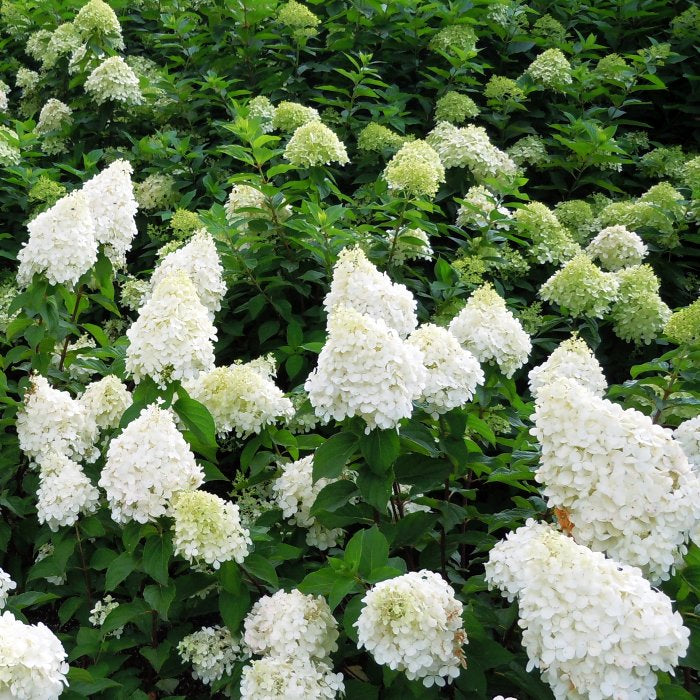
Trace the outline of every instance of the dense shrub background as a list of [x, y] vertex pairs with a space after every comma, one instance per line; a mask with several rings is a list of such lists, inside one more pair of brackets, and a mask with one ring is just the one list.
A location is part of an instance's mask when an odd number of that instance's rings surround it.
[[[608, 397], [643, 411], [668, 428], [699, 413], [700, 379], [692, 348], [671, 345], [661, 332], [648, 344], [625, 343], [607, 320], [571, 317], [565, 308], [541, 302], [537, 291], [557, 267], [528, 261], [528, 232], [454, 225], [461, 199], [474, 180], [466, 169], [452, 168], [434, 200], [392, 195], [380, 174], [396, 149], [362, 150], [357, 139], [369, 124], [380, 124], [401, 135], [422, 138], [435, 126], [436, 101], [452, 90], [470, 96], [480, 113], [464, 121], [485, 127], [494, 145], [504, 150], [532, 135], [547, 153], [523, 165], [522, 175], [500, 198], [510, 210], [536, 200], [558, 212], [565, 226], [579, 225], [566, 212], [582, 213], [581, 230], [593, 225], [609, 201], [634, 201], [660, 182], [671, 183], [681, 200], [653, 201], [654, 216], [635, 227], [650, 250], [647, 261], [661, 280], [660, 296], [674, 310], [696, 301], [700, 282], [697, 192], [684, 164], [698, 153], [700, 9], [684, 1], [536, 2], [369, 0], [305, 3], [321, 22], [308, 37], [279, 22], [275, 0], [109, 2], [123, 26], [124, 50], [97, 33], [89, 39], [84, 60], [120, 53], [136, 69], [145, 101], [139, 107], [94, 103], [83, 87], [86, 71], [69, 72], [67, 55], [48, 68], [25, 50], [30, 35], [72, 21], [83, 2], [3, 0], [0, 10], [0, 79], [10, 87], [8, 109], [0, 114], [4, 147], [19, 148], [21, 159], [0, 168], [0, 251], [4, 265], [3, 426], [0, 467], [0, 564], [20, 584], [8, 608], [31, 622], [43, 621], [59, 636], [69, 654], [71, 687], [63, 697], [199, 698], [213, 696], [209, 688], [195, 681], [175, 650], [180, 639], [200, 626], [226, 623], [235, 633], [254, 600], [281, 587], [329, 595], [342, 631], [335, 669], [344, 673], [348, 698], [552, 696], [536, 673], [528, 673], [516, 623], [517, 606], [486, 590], [482, 565], [492, 544], [530, 517], [550, 517], [532, 476], [539, 457], [531, 429], [527, 372], [576, 329], [593, 348], [611, 386]], [[254, 499], [277, 474], [277, 461], [307, 455], [341, 430], [355, 441], [346, 452], [359, 476], [353, 489], [329, 494], [316, 511], [320, 523], [346, 531], [337, 548], [320, 553], [274, 508], [262, 513], [252, 530], [255, 552], [241, 565], [201, 574], [173, 556], [166, 526], [114, 525], [106, 508], [55, 534], [37, 523], [35, 507], [37, 478], [19, 449], [13, 423], [32, 370], [75, 394], [85, 385], [70, 368], [81, 365], [96, 378], [112, 373], [129, 382], [124, 367], [127, 328], [135, 316], [120, 297], [127, 271], [98, 270], [98, 286], [82, 295], [38, 280], [15, 298], [16, 257], [34, 215], [120, 157], [132, 163], [136, 184], [155, 174], [172, 178], [172, 193], [153, 210], [141, 209], [127, 274], [147, 280], [161, 247], [203, 225], [215, 236], [229, 289], [217, 318], [217, 365], [273, 353], [279, 367], [277, 384], [298, 396], [325, 339], [324, 299], [339, 251], [359, 242], [373, 262], [415, 293], [420, 321], [446, 324], [482, 282], [491, 281], [532, 335], [533, 351], [527, 366], [509, 380], [491, 367], [475, 401], [437, 421], [417, 409], [378, 466], [359, 420], [297, 433], [281, 425], [249, 438], [216, 442], [209, 421], [180, 404], [192, 447], [206, 466], [208, 490], [233, 499]], [[450, 690], [427, 689], [381, 667], [356, 648], [353, 624], [370, 568], [349, 579], [335, 563], [348, 556], [347, 543], [361, 532], [389, 574], [425, 568], [444, 573], [465, 605], [467, 668]], [[280, 156], [290, 134], [263, 131], [246, 104], [258, 95], [314, 106], [347, 147], [350, 163], [341, 168], [294, 169]], [[683, 699], [700, 695], [699, 550], [692, 546], [686, 567], [664, 585], [692, 631], [691, 649], [675, 679], [661, 675], [659, 697]], [[290, 204], [293, 216], [281, 223], [256, 219], [241, 246], [242, 226], [228, 223], [223, 207], [233, 184], [257, 184], [273, 202]], [[572, 82], [558, 90], [544, 89], [522, 73], [537, 55], [550, 48], [560, 48], [572, 65]], [[54, 154], [36, 130], [40, 109], [52, 97], [72, 108], [73, 123], [58, 135], [66, 147]], [[428, 259], [397, 264], [387, 232], [404, 226], [425, 230], [435, 253]], [[431, 512], [394, 518], [387, 508], [394, 481], [412, 487]], [[454, 24], [470, 25], [477, 36], [476, 50], [430, 46], [439, 29]], [[87, 621], [94, 602], [109, 592], [120, 602], [120, 612], [98, 630]], [[134, 391], [136, 406], [179, 395], [144, 381]], [[95, 339], [97, 348], [59, 354], [85, 332]], [[240, 666], [215, 689], [237, 693]], [[512, 79], [510, 97], [495, 90], [494, 75]], [[29, 87], [16, 85], [21, 68], [38, 72]], [[36, 563], [38, 548], [52, 542], [55, 554]], [[66, 573], [66, 581], [58, 587], [45, 579]], [[105, 636], [125, 624], [121, 639]], [[215, 594], [195, 596], [214, 583]]]

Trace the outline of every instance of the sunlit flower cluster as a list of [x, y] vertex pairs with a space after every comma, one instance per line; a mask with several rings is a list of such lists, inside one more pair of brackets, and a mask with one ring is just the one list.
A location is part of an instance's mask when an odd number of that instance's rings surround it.
[[342, 166], [348, 163], [349, 159], [344, 145], [333, 131], [320, 121], [310, 121], [295, 130], [284, 151], [284, 156], [292, 165], [305, 168], [336, 163]]
[[390, 190], [397, 190], [410, 197], [435, 196], [439, 187], [445, 181], [445, 171], [438, 154], [426, 141], [416, 140], [404, 144], [388, 163], [383, 173], [385, 179]]

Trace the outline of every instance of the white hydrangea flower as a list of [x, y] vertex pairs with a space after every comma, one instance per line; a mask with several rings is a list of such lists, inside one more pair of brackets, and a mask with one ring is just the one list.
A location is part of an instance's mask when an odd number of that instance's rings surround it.
[[393, 670], [404, 671], [409, 680], [421, 679], [426, 687], [443, 686], [459, 676], [460, 669], [465, 663], [462, 647], [468, 640], [462, 625], [462, 603], [455, 598], [454, 591], [438, 573], [422, 570], [380, 582], [364, 595], [361, 613], [355, 625], [358, 631], [358, 645], [367, 649], [378, 664], [386, 665]]
[[411, 293], [404, 285], [393, 283], [387, 274], [379, 271], [366, 257], [364, 253], [359, 247], [342, 249], [334, 268], [330, 289], [324, 300], [324, 307], [329, 315], [340, 306], [351, 308], [360, 313], [385, 322], [387, 326], [396, 330], [400, 336], [405, 338], [417, 327], [416, 301]]
[[584, 340], [575, 335], [560, 344], [550, 355], [545, 362], [532, 369], [529, 374], [529, 385], [532, 396], [536, 398], [540, 389], [559, 377], [565, 377], [575, 380], [598, 397], [602, 397], [607, 389], [607, 383], [601, 366]]
[[259, 433], [265, 426], [274, 424], [278, 419], [289, 419], [294, 415], [293, 404], [274, 383], [264, 371], [260, 371], [252, 362], [215, 368], [198, 376], [195, 380], [185, 382], [185, 387], [191, 397], [205, 405], [213, 417], [218, 435], [223, 436], [234, 430], [238, 437]]
[[99, 491], [90, 481], [78, 463], [62, 454], [53, 452], [42, 457], [40, 472], [40, 485], [37, 492], [37, 516], [41, 524], [46, 523], [52, 531], [57, 532], [61, 526], [73, 526], [81, 514], [89, 514], [95, 512], [99, 504]]
[[320, 491], [327, 485], [338, 480], [322, 478], [315, 482], [313, 480], [313, 454], [298, 460], [280, 465], [283, 473], [272, 483], [272, 489], [276, 503], [282, 509], [284, 517], [289, 519], [294, 523], [309, 530], [306, 540], [309, 545], [324, 550], [336, 545], [343, 533], [342, 529], [328, 529], [320, 525], [310, 511]]
[[232, 672], [234, 664], [241, 658], [246, 656], [241, 647], [240, 642], [233, 638], [228, 628], [217, 626], [212, 627], [205, 627], [184, 637], [177, 647], [180, 656], [184, 662], [193, 664], [192, 676], [205, 684], [210, 685], [224, 676]]
[[[470, 188], [463, 197], [464, 203], [460, 207], [457, 213], [456, 226], [475, 226], [482, 228], [489, 226], [499, 229], [509, 228], [511, 224], [512, 214], [505, 206], [498, 206], [496, 196], [480, 184]], [[498, 216], [494, 216], [495, 211]]]
[[137, 233], [135, 218], [138, 207], [135, 197], [131, 175], [134, 170], [128, 161], [120, 159], [113, 162], [105, 169], [84, 183], [82, 191], [86, 197], [90, 211], [95, 222], [96, 231], [95, 235], [98, 242], [104, 245], [106, 255], [116, 267], [123, 267], [126, 262], [126, 254], [131, 248], [132, 242]]
[[204, 474], [183, 437], [177, 429], [172, 413], [154, 404], [143, 409], [140, 415], [125, 428], [120, 435], [111, 441], [99, 484], [106, 492], [113, 519], [118, 523], [127, 523], [134, 520], [143, 524], [166, 514], [170, 500], [179, 491], [197, 489], [203, 483]]
[[256, 602], [244, 620], [244, 631], [243, 640], [253, 653], [284, 658], [326, 660], [337, 648], [338, 631], [337, 624], [325, 599], [321, 596], [305, 595], [294, 588], [289, 594], [282, 589], [270, 596], [264, 596]]
[[68, 664], [66, 660], [66, 653], [57, 637], [42, 623], [28, 625], [14, 618], [11, 613], [6, 611], [0, 615], [0, 697], [16, 700], [57, 700], [67, 685]]
[[416, 400], [426, 404], [426, 409], [434, 418], [470, 401], [478, 385], [484, 382], [484, 374], [476, 357], [470, 352], [462, 348], [456, 338], [447, 330], [432, 324], [425, 324], [412, 333], [407, 341], [422, 352], [424, 357], [423, 364], [426, 370], [426, 383]]
[[666, 580], [673, 566], [681, 562], [687, 548], [689, 533], [700, 518], [700, 481], [692, 471], [680, 445], [673, 440], [671, 431], [654, 424], [648, 416], [596, 396], [573, 379], [560, 376], [539, 389], [531, 432], [541, 442], [541, 457], [535, 480], [545, 485], [543, 491], [549, 506], [563, 510], [573, 527], [572, 534], [576, 541], [626, 564], [638, 567], [654, 581]]
[[673, 668], [686, 653], [689, 635], [679, 613], [673, 611], [670, 599], [663, 593], [653, 589], [638, 568], [620, 564], [588, 549], [546, 524], [528, 520], [526, 525], [511, 533], [491, 550], [486, 567], [486, 579], [490, 586], [498, 587], [508, 600], [518, 599], [523, 644], [529, 657], [528, 670], [538, 667], [557, 700], [575, 700], [629, 698], [651, 699], [655, 697], [656, 671], [673, 672]]
[[9, 574], [0, 568], [0, 609], [5, 608], [10, 591], [14, 590], [17, 586], [16, 582], [12, 580]]
[[96, 424], [99, 429], [117, 428], [123, 414], [132, 403], [132, 396], [123, 382], [115, 375], [108, 375], [97, 381], [88, 384], [78, 401], [85, 409], [90, 419]]
[[423, 355], [416, 347], [403, 341], [395, 330], [389, 327], [381, 320], [372, 318], [347, 307], [337, 307], [328, 317], [328, 338], [319, 356], [317, 366], [307, 379], [304, 387], [317, 416], [326, 422], [333, 418], [338, 421], [357, 415], [367, 423], [366, 432], [378, 427], [382, 429], [395, 428], [402, 418], [410, 417], [413, 409], [413, 400], [420, 395], [426, 380], [426, 371], [422, 364]]
[[259, 120], [262, 133], [269, 133], [274, 130], [273, 121], [275, 114], [275, 108], [266, 96], [261, 95], [253, 98], [247, 104], [249, 116]]
[[52, 388], [45, 377], [34, 375], [31, 379], [31, 385], [24, 397], [24, 405], [17, 414], [16, 426], [20, 447], [29, 458], [41, 463], [44, 457], [52, 452], [56, 452], [78, 460], [94, 461], [98, 454], [94, 447], [97, 436], [97, 428], [83, 406], [66, 392]]
[[175, 270], [157, 285], [150, 299], [140, 308], [138, 317], [126, 333], [130, 343], [126, 355], [126, 368], [133, 376], [136, 384], [148, 375], [163, 387], [168, 381], [194, 379], [200, 373], [214, 369], [214, 358], [213, 343], [218, 337], [206, 307], [200, 302], [196, 287], [187, 274], [180, 270]]
[[311, 700], [332, 700], [344, 694], [344, 684], [342, 674], [334, 672], [329, 663], [321, 662], [314, 663], [308, 659], [289, 659], [273, 656], [255, 660], [243, 668], [240, 688], [241, 700]]
[[308, 168], [323, 165], [328, 165], [336, 161], [341, 166], [347, 164], [349, 160], [345, 146], [331, 129], [319, 121], [310, 121], [295, 130], [284, 151], [283, 157], [296, 167]]
[[489, 285], [484, 285], [472, 293], [466, 305], [450, 323], [449, 330], [464, 348], [473, 353], [480, 362], [496, 363], [506, 377], [511, 377], [517, 369], [527, 361], [532, 348], [530, 339], [519, 321], [506, 307], [505, 300]]
[[615, 225], [602, 229], [588, 245], [585, 251], [594, 259], [598, 259], [604, 268], [611, 271], [616, 271], [622, 268], [641, 264], [648, 251], [647, 247], [636, 233], [629, 231], [624, 225]]
[[501, 695], [500, 695], [493, 697], [493, 700], [517, 700], [517, 698], [509, 696], [510, 697], [505, 697]]
[[139, 80], [134, 72], [121, 56], [111, 56], [94, 68], [88, 77], [84, 85], [85, 91], [94, 99], [97, 104], [102, 104], [108, 101], [120, 102], [129, 105], [139, 105], [144, 101], [139, 85]]
[[35, 130], [37, 134], [42, 135], [54, 131], [58, 131], [71, 124], [72, 120], [72, 110], [69, 106], [57, 99], [51, 97], [42, 108], [39, 117]]
[[471, 124], [464, 127], [457, 127], [447, 122], [440, 122], [427, 137], [427, 141], [437, 152], [445, 168], [462, 167], [468, 168], [478, 183], [488, 179], [497, 179], [506, 182], [513, 179], [517, 173], [518, 167], [514, 161], [505, 153], [492, 144], [485, 129]]
[[65, 284], [72, 288], [97, 260], [97, 245], [95, 226], [86, 197], [78, 190], [60, 199], [49, 209], [39, 214], [28, 224], [29, 238], [17, 255], [19, 266], [17, 273], [18, 286], [25, 287], [30, 284], [35, 273], [44, 274], [51, 284]]
[[[95, 627], [101, 627], [104, 623], [107, 617], [111, 612], [119, 607], [119, 603], [109, 594], [102, 599], [97, 601], [91, 610], [88, 620]], [[110, 632], [107, 636], [113, 637], [119, 639], [122, 635], [125, 627], [121, 626]]]
[[700, 415], [699, 415], [680, 424], [673, 432], [674, 439], [679, 443], [690, 463], [694, 469], [700, 471]]
[[238, 506], [226, 501], [211, 493], [196, 490], [179, 492], [171, 499], [169, 514], [174, 520], [174, 552], [192, 563], [203, 562], [218, 570], [223, 562], [234, 560], [240, 564], [246, 557], [252, 544], [248, 530], [242, 526]]
[[151, 278], [151, 290], [155, 289], [163, 280], [175, 271], [180, 270], [188, 275], [195, 286], [200, 302], [206, 307], [212, 320], [214, 315], [221, 307], [221, 302], [226, 292], [226, 285], [223, 279], [223, 269], [211, 234], [205, 229], [199, 229], [191, 238], [187, 244], [165, 256], [155, 269]]

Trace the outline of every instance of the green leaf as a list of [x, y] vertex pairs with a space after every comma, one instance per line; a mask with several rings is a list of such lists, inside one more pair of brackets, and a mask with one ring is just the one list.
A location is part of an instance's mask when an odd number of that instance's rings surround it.
[[437, 518], [436, 514], [425, 512], [416, 512], [406, 514], [403, 518], [398, 521], [392, 529], [393, 537], [391, 543], [393, 548], [397, 548], [405, 546], [415, 546], [421, 539], [426, 534], [435, 526]]
[[134, 571], [136, 567], [136, 563], [131, 554], [127, 552], [123, 552], [112, 561], [109, 565], [106, 572], [105, 587], [105, 592], [111, 592]]
[[174, 551], [171, 537], [168, 533], [161, 536], [155, 536], [148, 538], [144, 546], [143, 555], [143, 568], [146, 574], [162, 585], [168, 584], [169, 573], [168, 572], [170, 560]]
[[175, 599], [176, 591], [175, 585], [171, 582], [169, 586], [163, 586], [152, 584], [145, 587], [143, 596], [146, 602], [155, 610], [156, 610], [161, 618], [166, 621], [168, 620], [168, 612], [172, 603]]
[[361, 437], [359, 442], [361, 452], [371, 470], [378, 475], [383, 475], [388, 471], [398, 456], [400, 451], [400, 442], [398, 434], [395, 430], [379, 430], [377, 429], [372, 431], [367, 435]]
[[221, 591], [218, 596], [219, 602], [219, 611], [224, 622], [233, 634], [237, 633], [242, 621], [248, 612], [251, 603], [249, 590], [244, 587], [238, 594], [232, 594], [225, 590]]
[[314, 515], [322, 511], [334, 512], [339, 508], [347, 504], [352, 497], [356, 495], [358, 491], [357, 487], [352, 481], [345, 479], [327, 484], [318, 494], [310, 510], [310, 514]]
[[150, 613], [150, 609], [144, 600], [138, 599], [129, 603], [123, 603], [109, 613], [105, 619], [99, 631], [105, 635], [133, 621], [141, 615], [145, 615]]
[[314, 454], [313, 469], [313, 478], [314, 482], [322, 478], [336, 479], [340, 476], [349, 459], [354, 455], [357, 445], [357, 437], [351, 432], [342, 432], [334, 435], [319, 447]]
[[268, 583], [274, 587], [279, 587], [278, 578], [275, 569], [269, 561], [261, 555], [253, 553], [246, 558], [242, 568], [256, 578]]
[[388, 565], [389, 546], [387, 540], [375, 524], [371, 528], [358, 531], [351, 539], [346, 546], [344, 557], [345, 562], [353, 571], [357, 571], [362, 576], [367, 577], [374, 570]]
[[202, 404], [189, 397], [182, 388], [178, 388], [178, 400], [173, 404], [173, 408], [186, 426], [196, 439], [197, 445], [205, 456], [212, 462], [216, 462], [216, 454], [218, 447], [216, 439], [216, 430], [214, 421], [208, 409]]
[[452, 471], [452, 465], [446, 459], [436, 459], [420, 455], [413, 454], [400, 456], [394, 465], [394, 470], [398, 483], [415, 486], [419, 492], [427, 491], [444, 482], [450, 475]]
[[364, 500], [381, 513], [386, 512], [388, 502], [391, 495], [394, 478], [393, 471], [380, 475], [367, 470], [363, 470], [358, 473], [356, 480], [357, 485]]

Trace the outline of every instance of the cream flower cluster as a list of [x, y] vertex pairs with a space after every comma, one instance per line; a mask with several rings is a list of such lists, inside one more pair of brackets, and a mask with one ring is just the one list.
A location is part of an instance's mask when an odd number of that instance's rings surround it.
[[588, 316], [592, 318], [603, 318], [608, 312], [611, 306], [618, 298], [619, 283], [615, 276], [598, 268], [585, 253], [580, 253], [567, 262], [542, 285], [539, 291], [539, 297], [566, 309], [572, 317]]
[[456, 225], [461, 226], [476, 226], [480, 228], [491, 226], [495, 228], [508, 228], [511, 224], [512, 213], [506, 208], [497, 204], [497, 200], [491, 192], [481, 185], [477, 185], [472, 187], [466, 192], [457, 214]]
[[95, 101], [99, 105], [109, 101], [120, 102], [126, 105], [139, 105], [144, 101], [139, 85], [139, 80], [134, 72], [121, 56], [111, 56], [94, 68], [88, 77], [84, 85], [84, 89]]
[[441, 122], [428, 134], [427, 141], [436, 151], [445, 168], [460, 167], [467, 167], [479, 184], [489, 178], [505, 181], [511, 180], [517, 174], [517, 165], [507, 154], [496, 147], [492, 144], [485, 129], [471, 124], [464, 127], [457, 127], [447, 122]]
[[261, 95], [253, 98], [247, 104], [249, 116], [259, 120], [262, 133], [270, 133], [273, 129], [272, 121], [275, 114], [275, 108], [267, 97]]
[[505, 376], [509, 377], [527, 361], [532, 347], [530, 339], [520, 323], [506, 307], [505, 300], [489, 285], [484, 285], [475, 291], [468, 300], [466, 305], [450, 323], [449, 330], [463, 347], [472, 353], [482, 363], [496, 363]]
[[83, 192], [76, 191], [60, 199], [49, 209], [39, 214], [28, 224], [29, 238], [17, 255], [19, 266], [17, 273], [17, 282], [23, 288], [30, 284], [35, 273], [45, 274], [50, 284], [65, 284], [70, 287], [74, 286], [82, 275], [86, 273], [96, 261], [98, 245], [95, 235], [95, 223], [91, 214], [87, 198]]
[[73, 526], [81, 515], [95, 512], [99, 503], [99, 493], [77, 462], [59, 453], [50, 453], [42, 457], [40, 469], [40, 483], [37, 493], [37, 513], [39, 522], [47, 524], [52, 531], [56, 532], [62, 526]]
[[423, 355], [423, 365], [426, 370], [426, 381], [420, 394], [416, 400], [426, 405], [426, 409], [434, 418], [468, 402], [473, 396], [477, 386], [484, 382], [484, 374], [476, 357], [469, 351], [462, 348], [454, 335], [447, 330], [433, 324], [425, 324], [412, 333], [407, 342], [416, 347]]
[[226, 285], [223, 279], [223, 269], [211, 234], [205, 229], [200, 229], [192, 237], [186, 245], [166, 255], [154, 270], [151, 280], [151, 289], [155, 290], [158, 285], [169, 276], [179, 270], [183, 272], [190, 278], [196, 289], [200, 301], [207, 309], [211, 319], [221, 307], [221, 302], [226, 292]]
[[42, 623], [28, 625], [14, 618], [11, 613], [6, 611], [0, 615], [0, 696], [21, 700], [57, 700], [67, 685], [68, 664], [66, 660], [66, 653], [57, 637]]
[[136, 384], [149, 375], [162, 387], [169, 381], [177, 379], [184, 380], [196, 378], [199, 373], [210, 371], [214, 368], [213, 342], [218, 338], [206, 307], [200, 302], [196, 287], [187, 274], [179, 269], [162, 279], [155, 288], [151, 297], [140, 309], [138, 317], [126, 334], [130, 342], [126, 355], [126, 368], [133, 376]]
[[346, 307], [337, 307], [328, 317], [328, 338], [319, 356], [317, 366], [307, 379], [304, 386], [317, 416], [326, 422], [333, 418], [338, 421], [357, 415], [367, 423], [366, 432], [377, 427], [384, 429], [394, 428], [400, 420], [412, 414], [413, 399], [420, 394], [426, 378], [422, 354], [418, 349], [402, 340], [396, 330], [387, 326], [382, 320], [373, 318]]
[[383, 176], [390, 190], [398, 190], [410, 197], [418, 197], [423, 196], [434, 197], [440, 186], [445, 180], [445, 171], [439, 155], [428, 142], [420, 140], [406, 142], [391, 159], [383, 172]]
[[243, 640], [253, 653], [277, 657], [326, 661], [331, 653], [336, 652], [338, 635], [337, 624], [325, 599], [321, 596], [306, 595], [294, 589], [288, 593], [281, 589], [270, 596], [264, 596], [255, 603], [245, 619]]
[[282, 473], [272, 484], [272, 489], [276, 503], [282, 509], [284, 517], [290, 519], [294, 523], [309, 530], [307, 537], [307, 544], [323, 550], [335, 545], [343, 533], [342, 529], [327, 529], [320, 525], [310, 511], [320, 491], [327, 485], [336, 481], [330, 479], [322, 478], [313, 482], [313, 454], [301, 459], [281, 465]]
[[20, 447], [27, 456], [40, 464], [47, 455], [55, 452], [74, 459], [92, 461], [98, 456], [93, 446], [97, 436], [96, 426], [81, 403], [70, 396], [67, 392], [55, 389], [50, 386], [46, 378], [35, 374], [31, 379], [31, 384], [24, 398], [24, 405], [17, 414], [16, 426]]
[[118, 523], [127, 523], [134, 520], [143, 524], [166, 514], [170, 500], [179, 491], [196, 489], [203, 483], [204, 474], [175, 424], [172, 414], [154, 404], [144, 408], [140, 415], [127, 426], [120, 435], [111, 441], [99, 484], [106, 492], [113, 519]]
[[673, 432], [674, 439], [679, 443], [690, 463], [696, 471], [700, 471], [700, 415], [699, 415], [680, 424]]
[[417, 327], [416, 302], [411, 293], [404, 285], [393, 283], [387, 274], [379, 271], [366, 257], [364, 253], [359, 247], [344, 249], [339, 255], [333, 270], [333, 276], [329, 292], [325, 297], [323, 305], [329, 315], [339, 307], [344, 306], [383, 322], [404, 338]]
[[240, 564], [244, 561], [252, 544], [249, 532], [242, 526], [238, 506], [224, 500], [213, 494], [198, 490], [176, 492], [170, 502], [169, 514], [174, 520], [174, 552], [192, 563], [203, 562], [217, 569], [226, 561], [235, 561]]
[[586, 251], [593, 259], [598, 259], [603, 267], [608, 270], [613, 271], [626, 267], [640, 264], [649, 250], [639, 236], [622, 225], [615, 225], [602, 229], [587, 246]]
[[84, 184], [82, 190], [86, 197], [91, 214], [95, 223], [95, 239], [104, 246], [106, 254], [116, 267], [123, 267], [126, 262], [126, 254], [131, 248], [132, 242], [137, 233], [135, 218], [138, 207], [131, 178], [133, 168], [128, 161], [119, 158]]
[[596, 396], [603, 397], [607, 388], [607, 383], [601, 366], [585, 341], [577, 336], [573, 336], [559, 345], [550, 355], [545, 362], [532, 369], [529, 374], [529, 388], [533, 397], [537, 398], [539, 391], [557, 378], [566, 377], [576, 381]]
[[115, 375], [108, 375], [97, 381], [88, 384], [78, 400], [85, 410], [89, 419], [96, 424], [99, 429], [117, 428], [123, 414], [132, 402], [132, 397], [124, 383]]
[[529, 658], [528, 670], [538, 667], [558, 700], [573, 700], [631, 698], [650, 700], [656, 697], [657, 670], [671, 672], [688, 647], [689, 631], [683, 626], [680, 614], [673, 611], [670, 600], [664, 593], [654, 590], [637, 568], [619, 564], [579, 544], [546, 524], [528, 520], [526, 525], [511, 533], [491, 550], [485, 569], [487, 582], [511, 601], [517, 598], [523, 643]]
[[525, 72], [531, 77], [534, 82], [538, 83], [544, 87], [560, 90], [566, 85], [572, 83], [571, 69], [571, 65], [561, 50], [556, 48], [551, 48], [546, 50], [534, 59]]
[[191, 675], [205, 684], [210, 685], [224, 676], [231, 673], [234, 665], [245, 653], [239, 641], [233, 638], [227, 627], [213, 626], [215, 627], [204, 627], [199, 630], [184, 637], [177, 647], [180, 656], [184, 662], [192, 664], [193, 670]]
[[115, 48], [124, 48], [120, 23], [114, 11], [104, 0], [89, 0], [78, 12], [73, 22], [73, 26], [83, 39], [88, 40], [97, 36], [111, 39]]
[[14, 590], [17, 586], [16, 582], [12, 580], [12, 578], [4, 570], [0, 569], [0, 609], [5, 608], [10, 591]]
[[320, 122], [320, 114], [315, 108], [306, 106], [298, 103], [287, 101], [282, 101], [277, 106], [272, 117], [272, 128], [287, 133], [292, 133], [300, 127], [313, 121]]
[[313, 662], [307, 659], [291, 659], [267, 656], [253, 661], [243, 668], [240, 688], [241, 700], [310, 700], [332, 700], [344, 694], [344, 686], [342, 674], [333, 672], [332, 666], [325, 662]]
[[671, 310], [661, 298], [659, 294], [660, 283], [651, 266], [646, 264], [625, 268], [614, 273], [619, 283], [618, 299], [609, 316], [613, 323], [613, 330], [622, 340], [648, 344], [658, 337], [671, 317]]
[[49, 132], [58, 131], [71, 124], [72, 120], [72, 110], [69, 106], [57, 99], [51, 97], [44, 105], [41, 110], [35, 130], [37, 134], [44, 135]]
[[626, 564], [637, 566], [654, 581], [668, 579], [671, 568], [682, 560], [691, 529], [700, 518], [700, 481], [692, 471], [680, 446], [673, 440], [671, 431], [653, 424], [649, 417], [633, 409], [624, 410], [621, 406], [596, 396], [575, 380], [563, 377], [554, 380], [539, 389], [531, 432], [541, 443], [541, 457], [535, 480], [543, 484], [548, 506], [563, 509], [573, 526], [572, 534], [576, 541]]
[[341, 166], [347, 164], [349, 160], [345, 146], [333, 131], [320, 121], [310, 121], [295, 130], [284, 151], [284, 156], [293, 166], [306, 168], [323, 165], [328, 165], [336, 161]]
[[232, 431], [239, 437], [259, 433], [265, 426], [274, 424], [278, 419], [290, 419], [295, 412], [291, 402], [275, 384], [266, 373], [252, 363], [245, 363], [215, 368], [198, 376], [195, 380], [185, 382], [185, 386], [191, 397], [204, 404], [212, 415], [218, 435], [223, 436]]
[[533, 242], [528, 254], [540, 263], [562, 263], [573, 258], [576, 254], [581, 252], [580, 246], [575, 241], [570, 231], [563, 226], [552, 211], [545, 205], [539, 202], [530, 202], [515, 211], [514, 218], [519, 232]]
[[443, 686], [457, 677], [464, 662], [462, 647], [467, 641], [462, 624], [462, 603], [455, 598], [454, 591], [439, 574], [425, 570], [410, 573], [378, 583], [362, 597], [363, 607], [356, 623], [359, 646], [367, 649], [378, 664], [386, 665], [393, 670], [404, 671], [409, 680], [421, 679], [426, 687], [434, 685]]
[[136, 183], [135, 188], [135, 196], [140, 208], [148, 211], [159, 209], [167, 205], [173, 195], [173, 190], [175, 183], [174, 179], [169, 175], [161, 173], [153, 173], [140, 183]]
[[[97, 601], [91, 610], [88, 620], [95, 627], [101, 627], [110, 613], [119, 607], [119, 603], [109, 594], [102, 599]], [[108, 636], [119, 639], [122, 635], [125, 627], [121, 626], [111, 631]]]

